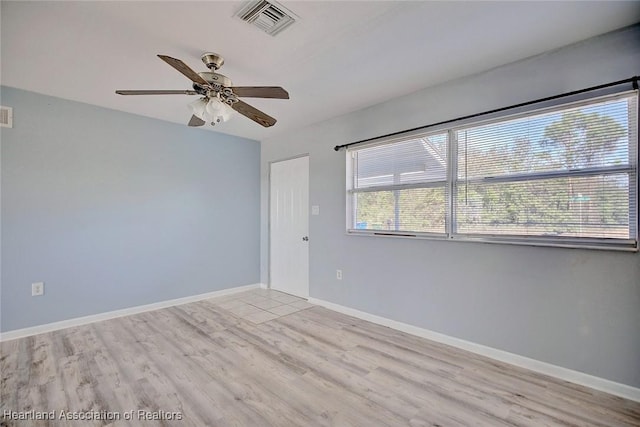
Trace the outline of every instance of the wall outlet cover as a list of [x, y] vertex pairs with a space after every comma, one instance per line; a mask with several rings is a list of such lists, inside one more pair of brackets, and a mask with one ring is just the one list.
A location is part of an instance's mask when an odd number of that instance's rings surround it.
[[40, 296], [44, 294], [44, 282], [35, 282], [37, 283], [32, 283], [32, 296]]

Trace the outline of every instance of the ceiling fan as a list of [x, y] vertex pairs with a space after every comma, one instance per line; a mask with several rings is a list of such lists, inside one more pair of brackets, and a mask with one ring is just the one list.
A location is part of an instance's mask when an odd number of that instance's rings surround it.
[[208, 122], [212, 125], [229, 120], [232, 109], [265, 127], [270, 127], [276, 123], [276, 119], [237, 98], [243, 97], [289, 99], [289, 93], [281, 87], [271, 86], [233, 86], [229, 78], [216, 72], [225, 62], [220, 55], [213, 53], [205, 53], [200, 57], [204, 63], [211, 71], [197, 73], [188, 66], [181, 60], [164, 55], [156, 55], [161, 59], [191, 80], [193, 84], [193, 90], [116, 90], [116, 94], [125, 95], [201, 95], [199, 99], [189, 104], [193, 114], [187, 126], [201, 126]]

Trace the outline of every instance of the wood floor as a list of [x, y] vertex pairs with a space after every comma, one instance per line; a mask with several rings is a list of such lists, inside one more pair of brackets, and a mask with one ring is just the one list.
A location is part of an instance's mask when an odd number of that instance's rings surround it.
[[[9, 426], [68, 425], [72, 426], [101, 425], [252, 426], [434, 426], [640, 426], [640, 404], [521, 369], [302, 302], [271, 291], [259, 290], [218, 298], [0, 343], [2, 381], [0, 415], [10, 411], [35, 411], [30, 414], [54, 411], [55, 421], [19, 421], [6, 416], [0, 424]], [[67, 418], [92, 415], [100, 421], [72, 421]], [[59, 420], [62, 410], [68, 420]]]

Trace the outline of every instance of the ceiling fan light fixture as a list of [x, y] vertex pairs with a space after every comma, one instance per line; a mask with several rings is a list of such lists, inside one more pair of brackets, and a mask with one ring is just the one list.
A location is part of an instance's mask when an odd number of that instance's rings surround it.
[[220, 123], [230, 120], [233, 109], [229, 105], [223, 102], [216, 97], [209, 98], [203, 97], [189, 104], [189, 108], [192, 110], [193, 115], [206, 122], [215, 125], [216, 123]]
[[221, 101], [217, 98], [211, 98], [205, 107], [207, 118], [203, 120], [213, 123], [219, 123], [227, 121], [230, 119], [232, 111], [233, 111], [229, 105]]
[[192, 102], [188, 105], [192, 112], [194, 116], [195, 116], [202, 120], [207, 121], [205, 118], [207, 103], [207, 99], [203, 97], [196, 100], [196, 101]]

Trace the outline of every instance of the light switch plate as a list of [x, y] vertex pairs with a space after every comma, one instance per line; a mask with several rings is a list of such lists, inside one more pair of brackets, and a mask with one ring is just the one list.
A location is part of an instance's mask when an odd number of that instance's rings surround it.
[[311, 214], [314, 215], [319, 215], [319, 205], [312, 205]]

